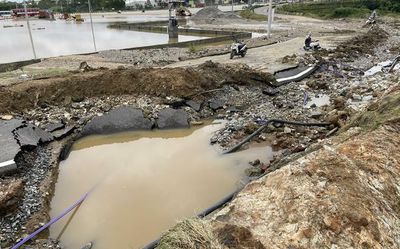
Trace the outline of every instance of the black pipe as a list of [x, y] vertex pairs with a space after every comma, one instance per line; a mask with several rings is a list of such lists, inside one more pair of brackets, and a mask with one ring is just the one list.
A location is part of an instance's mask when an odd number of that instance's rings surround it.
[[236, 151], [241, 148], [244, 144], [250, 141], [257, 135], [267, 128], [269, 124], [278, 124], [276, 123], [304, 126], [318, 126], [322, 127], [325, 126], [329, 126], [332, 124], [330, 123], [308, 123], [295, 121], [291, 121], [276, 119], [269, 119], [271, 120], [267, 120], [267, 122], [250, 135], [236, 145], [229, 149], [223, 152], [223, 154], [228, 154]]
[[[243, 187], [230, 194], [212, 206], [208, 208], [202, 212], [197, 215], [198, 218], [203, 218], [210, 214], [216, 210], [224, 206], [224, 205], [232, 200], [236, 194], [240, 192], [243, 188]], [[153, 241], [144, 247], [142, 248], [145, 249], [154, 249], [159, 244], [160, 240], [160, 238], [158, 239]]]
[[399, 61], [400, 60], [400, 56], [399, 56], [397, 57], [396, 57], [392, 63], [392, 64], [388, 72], [391, 73], [389, 72], [393, 72], [392, 71], [396, 65]]

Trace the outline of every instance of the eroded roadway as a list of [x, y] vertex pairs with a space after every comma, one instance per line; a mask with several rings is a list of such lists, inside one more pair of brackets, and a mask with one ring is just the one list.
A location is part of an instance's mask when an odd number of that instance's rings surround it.
[[[304, 42], [304, 38], [299, 38], [299, 37], [284, 42], [276, 43], [276, 44], [249, 49], [247, 54], [244, 58], [236, 57], [231, 60], [229, 54], [205, 57], [196, 59], [179, 62], [166, 66], [167, 68], [172, 67], [186, 67], [199, 65], [207, 61], [211, 61], [224, 64], [241, 63], [246, 64], [252, 68], [261, 71], [271, 73], [294, 66], [294, 64], [288, 64], [282, 63], [282, 58], [295, 54], [298, 56], [304, 55], [306, 53], [303, 48]], [[320, 42], [323, 48], [329, 49], [333, 49], [340, 43], [352, 37], [350, 36], [324, 36], [322, 37], [316, 37]]]

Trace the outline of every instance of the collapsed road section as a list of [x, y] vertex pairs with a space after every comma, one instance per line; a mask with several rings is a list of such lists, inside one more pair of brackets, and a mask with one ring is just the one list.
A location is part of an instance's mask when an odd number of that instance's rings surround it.
[[[179, 68], [111, 69], [91, 69], [85, 72], [74, 72], [67, 76], [27, 81], [0, 89], [0, 113], [14, 116], [10, 124], [24, 120], [22, 125], [3, 125], [4, 131], [9, 130], [4, 137], [11, 149], [20, 150], [16, 159], [17, 167], [16, 173], [1, 177], [1, 211], [1, 246], [9, 247], [38, 229], [52, 217], [56, 217], [97, 183], [86, 177], [102, 171], [108, 177], [113, 170], [111, 162], [98, 168], [105, 159], [86, 167], [78, 162], [89, 152], [103, 149], [89, 156], [90, 160], [106, 158], [110, 143], [98, 140], [73, 150], [69, 158], [60, 165], [72, 163], [68, 169], [59, 167], [59, 156], [62, 147], [85, 134], [111, 133], [123, 130], [186, 127], [199, 124], [206, 119], [224, 119], [224, 123], [205, 138], [207, 149], [214, 149], [208, 142], [230, 149], [245, 137], [252, 136], [254, 142], [241, 144], [240, 149], [259, 147], [262, 152], [245, 161], [246, 177], [255, 179], [262, 175], [266, 176], [249, 186], [213, 219], [198, 222], [214, 240], [209, 243], [230, 248], [267, 248], [269, 244], [290, 246], [318, 247], [312, 241], [349, 231], [347, 238], [354, 242], [357, 234], [373, 234], [360, 245], [378, 245], [374, 241], [395, 241], [393, 235], [381, 227], [381, 223], [368, 216], [366, 220], [351, 213], [339, 222], [335, 215], [322, 218], [314, 214], [320, 205], [306, 205], [301, 198], [317, 197], [326, 192], [311, 192], [329, 186], [337, 180], [362, 195], [358, 198], [347, 198], [352, 192], [336, 191], [340, 183], [325, 193], [337, 195], [337, 199], [349, 202], [335, 202], [340, 206], [358, 202], [368, 204], [362, 197], [366, 195], [378, 197], [363, 189], [369, 185], [364, 182], [355, 187], [353, 177], [362, 171], [363, 176], [372, 173], [362, 167], [360, 172], [354, 166], [373, 158], [365, 148], [357, 147], [363, 158], [354, 163], [337, 160], [339, 154], [332, 153], [332, 160], [323, 153], [318, 158], [318, 164], [306, 162], [302, 157], [323, 148], [330, 153], [331, 144], [330, 135], [345, 134], [343, 139], [351, 142], [346, 134], [366, 128], [385, 129], [367, 135], [372, 136], [383, 134], [388, 138], [399, 131], [386, 117], [397, 117], [397, 96], [381, 108], [378, 102], [396, 92], [399, 72], [395, 65], [390, 73], [383, 70], [372, 75], [363, 74], [378, 61], [394, 60], [398, 55], [399, 36], [388, 36], [394, 30], [385, 26], [386, 31], [375, 28], [357, 39], [357, 48], [346, 42], [336, 50], [325, 50], [300, 56], [290, 56], [298, 65], [321, 65], [311, 74], [278, 87], [274, 75], [260, 72], [240, 63], [229, 65], [207, 62], [196, 67]], [[175, 143], [163, 148], [158, 147], [169, 139], [146, 144], [151, 136], [165, 131], [151, 131], [145, 136], [134, 137], [129, 141], [116, 134], [115, 153], [127, 150], [119, 156], [136, 160], [134, 152], [148, 156], [143, 159], [150, 160], [157, 154], [177, 159], [187, 158], [179, 162], [185, 165], [195, 157], [186, 151], [183, 156], [173, 150]], [[113, 180], [118, 183], [125, 179], [127, 184], [137, 184], [141, 181], [129, 181], [132, 175], [149, 183], [146, 173], [156, 174], [162, 171], [160, 159], [153, 166], [130, 171], [124, 165]], [[197, 248], [191, 244], [180, 243], [182, 237], [207, 243], [185, 234], [200, 230], [185, 229], [181, 237], [168, 233], [160, 239], [159, 249], [167, 244], [171, 248]], [[70, 241], [54, 236], [51, 240], [45, 233], [28, 243], [38, 247], [56, 248], [64, 243], [73, 243], [73, 236], [67, 228], [65, 235], [69, 233]], [[95, 208], [107, 208], [103, 201], [91, 202], [88, 198], [76, 212], [76, 217], [89, 218]], [[298, 205], [310, 211], [312, 219], [308, 224], [310, 228], [293, 220], [287, 221], [285, 217], [300, 217], [297, 209], [287, 208]], [[396, 185], [384, 185], [373, 180], [373, 187], [388, 186], [386, 200], [391, 203]], [[58, 133], [68, 133], [64, 139], [47, 142], [40, 129], [56, 138]], [[86, 235], [74, 248], [96, 240], [96, 234]], [[60, 200], [57, 214], [50, 214], [50, 203], [53, 198]], [[120, 196], [111, 193], [108, 199], [115, 198], [123, 206], [129, 193]], [[282, 200], [283, 216], [275, 215], [276, 199]], [[324, 127], [297, 127], [294, 122], [308, 124], [323, 123]], [[271, 160], [263, 158], [266, 147], [274, 150]], [[269, 226], [280, 233], [271, 238], [266, 235]], [[271, 119], [290, 120], [283, 125], [278, 122], [267, 127]], [[102, 227], [97, 216], [88, 226]], [[143, 245], [157, 237], [154, 233], [139, 244]], [[393, 154], [397, 139], [387, 144]], [[67, 203], [62, 203], [63, 191], [69, 195]], [[183, 167], [174, 174], [181, 175], [190, 167]], [[288, 243], [273, 240], [286, 235]], [[376, 228], [388, 235], [388, 240], [376, 232]], [[356, 116], [366, 110], [372, 111], [371, 115]], [[127, 143], [134, 140], [134, 150], [129, 150]], [[78, 187], [75, 194], [69, 192], [70, 188], [65, 186]], [[301, 171], [304, 164], [313, 166], [307, 171]], [[301, 74], [300, 70], [284, 76], [289, 77]], [[384, 39], [366, 38], [384, 34]], [[298, 193], [297, 189], [306, 190], [310, 195]], [[396, 215], [396, 206], [381, 205], [392, 209]], [[326, 168], [326, 158], [334, 164]], [[165, 183], [175, 183], [169, 175]], [[145, 210], [164, 206], [159, 203]], [[381, 112], [388, 116], [375, 119]], [[62, 191], [54, 194], [55, 184], [61, 186], [55, 191]], [[28, 146], [37, 143], [42, 145], [35, 148]], [[355, 147], [350, 143], [343, 151]], [[125, 216], [132, 215], [130, 210], [125, 210]], [[179, 140], [184, 140], [181, 134], [175, 134]], [[153, 187], [157, 187], [157, 181], [150, 181]], [[317, 232], [311, 228], [321, 224]], [[343, 238], [335, 236], [343, 246]], [[101, 193], [107, 193], [108, 188], [103, 187]], [[399, 221], [395, 216], [390, 225]], [[296, 236], [300, 236], [299, 242], [293, 242]], [[196, 171], [195, 177], [204, 173]], [[153, 198], [146, 194], [144, 200]], [[193, 181], [186, 183], [193, 188]], [[219, 157], [211, 157], [213, 163]], [[167, 210], [178, 209], [174, 205]], [[344, 152], [339, 155], [353, 156]], [[163, 190], [153, 191], [159, 195]], [[74, 146], [84, 141], [79, 139]], [[378, 203], [387, 203], [381, 198]], [[14, 160], [10, 156], [3, 160]], [[79, 220], [72, 219], [71, 225]], [[391, 175], [384, 169], [383, 174]], [[204, 188], [208, 184], [198, 184]], [[280, 189], [276, 186], [289, 186]], [[163, 230], [174, 224], [168, 224]], [[347, 174], [347, 169], [354, 173]]]
[[16, 171], [17, 167], [15, 160], [17, 156], [22, 150], [22, 148], [26, 149], [30, 149], [34, 148], [40, 144], [46, 143], [51, 141], [55, 138], [49, 133], [37, 127], [22, 120], [16, 119], [12, 119], [10, 120], [0, 120], [0, 141], [3, 148], [0, 152], [0, 175], [11, 173]]

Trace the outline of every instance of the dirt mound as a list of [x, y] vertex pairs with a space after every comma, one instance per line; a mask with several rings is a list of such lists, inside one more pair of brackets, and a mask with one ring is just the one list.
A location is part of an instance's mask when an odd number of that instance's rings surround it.
[[385, 41], [390, 35], [382, 29], [377, 26], [372, 27], [365, 35], [357, 36], [346, 42], [338, 46], [335, 50], [338, 58], [351, 57], [357, 57], [361, 55], [370, 54], [374, 54], [374, 48], [378, 45]]
[[205, 7], [194, 15], [194, 16], [190, 19], [196, 21], [194, 22], [199, 22], [212, 23], [217, 22], [221, 20], [237, 20], [241, 19], [241, 17], [231, 12], [224, 12], [215, 7]]
[[82, 99], [86, 97], [120, 95], [124, 94], [137, 95], [146, 95], [159, 97], [174, 96], [185, 98], [186, 97], [207, 90], [219, 88], [225, 84], [236, 84], [240, 85], [253, 84], [268, 84], [274, 80], [272, 75], [258, 72], [243, 65], [225, 66], [211, 62], [207, 62], [195, 68], [169, 68], [161, 69], [157, 68], [137, 69], [120, 69], [110, 70], [106, 69], [76, 74], [63, 78], [55, 78], [25, 82], [18, 85], [0, 89], [0, 112], [21, 111], [25, 109], [48, 104], [62, 104], [75, 99]]
[[[357, 129], [353, 129], [311, 149], [305, 155], [258, 180], [247, 185], [232, 202], [214, 215], [214, 219], [229, 224], [221, 235], [229, 242], [235, 241], [230, 234], [241, 234], [242, 241], [251, 238], [255, 246], [262, 246], [269, 248], [400, 248], [399, 236], [400, 208], [398, 196], [400, 169], [399, 165], [400, 159], [399, 149], [400, 143], [400, 115], [398, 108], [400, 92], [394, 92], [379, 103], [370, 107], [368, 112], [375, 112], [367, 122], [369, 124], [378, 122], [382, 125], [375, 126], [367, 132]], [[230, 229], [230, 227], [243, 227], [249, 230]], [[207, 221], [215, 227], [213, 219]], [[227, 248], [242, 248], [235, 245]], [[393, 114], [382, 115], [382, 111]]]

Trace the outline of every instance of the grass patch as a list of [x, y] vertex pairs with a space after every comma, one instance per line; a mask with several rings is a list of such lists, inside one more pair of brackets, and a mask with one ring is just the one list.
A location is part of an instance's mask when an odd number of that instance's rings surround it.
[[339, 3], [335, 2], [322, 2], [317, 3], [303, 3], [289, 4], [281, 6], [280, 10], [289, 14], [301, 14], [307, 16], [327, 19], [338, 18], [364, 18], [368, 17], [371, 12], [369, 9], [361, 5], [359, 5], [354, 2], [343, 2]]
[[367, 16], [370, 12], [369, 10], [365, 8], [363, 9], [348, 7], [339, 7], [341, 8], [334, 9], [333, 8], [332, 13], [327, 13], [327, 17], [330, 18], [344, 18], [348, 17], [357, 18], [362, 18]]
[[265, 15], [255, 13], [253, 10], [248, 9], [240, 11], [239, 15], [243, 18], [250, 20], [262, 21], [266, 21], [267, 20], [267, 16]]
[[51, 77], [63, 75], [67, 74], [68, 72], [67, 70], [58, 68], [39, 69], [27, 68], [23, 68], [23, 70], [20, 70], [20, 69], [12, 71], [0, 73], [0, 79], [4, 79], [17, 78], [23, 74], [27, 74], [28, 76], [36, 78], [41, 77]]
[[280, 9], [282, 11], [289, 14], [300, 14], [308, 16], [327, 19], [334, 18], [367, 18], [374, 9], [378, 10], [378, 16], [385, 16], [400, 17], [400, 0], [342, 0], [340, 1], [326, 1], [302, 3], [288, 4], [281, 6]]
[[192, 43], [191, 42], [188, 48], [189, 53], [195, 53], [199, 51], [200, 49], [201, 48], [197, 46]]
[[159, 245], [158, 244], [157, 249], [218, 249], [222, 249], [222, 247], [218, 240], [213, 233], [211, 225], [204, 221], [200, 219], [196, 218], [187, 219], [179, 223], [165, 234], [161, 238]]

